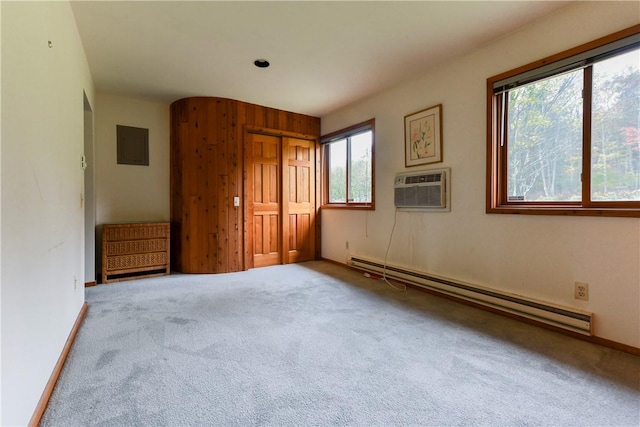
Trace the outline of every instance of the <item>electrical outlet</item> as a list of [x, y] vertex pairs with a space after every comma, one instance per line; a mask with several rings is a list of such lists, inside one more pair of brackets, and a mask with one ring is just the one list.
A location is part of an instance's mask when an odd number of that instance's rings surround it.
[[349, 241], [345, 241], [345, 248], [348, 249], [349, 249]]
[[77, 290], [77, 278], [78, 277], [74, 276], [74, 290]]
[[588, 283], [580, 282], [575, 282], [574, 285], [574, 295], [575, 299], [579, 299], [581, 300], [588, 301], [589, 300], [589, 296]]

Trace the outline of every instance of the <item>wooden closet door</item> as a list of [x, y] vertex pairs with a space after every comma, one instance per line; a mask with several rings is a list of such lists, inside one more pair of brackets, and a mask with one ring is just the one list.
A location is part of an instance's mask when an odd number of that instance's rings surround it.
[[283, 248], [284, 264], [311, 260], [315, 258], [315, 168], [315, 146], [314, 141], [294, 138], [282, 137], [283, 155], [283, 215]]
[[281, 138], [274, 136], [248, 133], [247, 176], [248, 218], [250, 230], [248, 240], [254, 267], [260, 267], [279, 264], [283, 262], [281, 239], [282, 234], [281, 221], [281, 200], [282, 188], [280, 179], [281, 175]]

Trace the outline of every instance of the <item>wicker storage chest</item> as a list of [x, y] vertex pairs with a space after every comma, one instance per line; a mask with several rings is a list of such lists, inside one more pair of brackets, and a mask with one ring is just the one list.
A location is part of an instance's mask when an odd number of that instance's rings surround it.
[[102, 283], [106, 283], [139, 278], [170, 274], [170, 224], [166, 222], [153, 223], [104, 224], [102, 236]]

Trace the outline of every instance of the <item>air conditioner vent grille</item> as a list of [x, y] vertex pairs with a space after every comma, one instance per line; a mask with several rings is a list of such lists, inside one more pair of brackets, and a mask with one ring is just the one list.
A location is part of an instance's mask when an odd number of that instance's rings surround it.
[[396, 175], [394, 183], [394, 203], [397, 208], [443, 211], [449, 211], [449, 178], [450, 168], [437, 170], [417, 172], [418, 173], [402, 173]]
[[425, 183], [430, 182], [441, 182], [442, 178], [442, 173], [435, 173], [433, 174], [419, 175], [413, 176], [409, 176], [405, 177], [405, 184]]
[[397, 189], [394, 194], [395, 206], [402, 207], [429, 206], [431, 207], [436, 206], [440, 207], [442, 203], [442, 192], [440, 186], [424, 186], [420, 187], [416, 186], [402, 189]]

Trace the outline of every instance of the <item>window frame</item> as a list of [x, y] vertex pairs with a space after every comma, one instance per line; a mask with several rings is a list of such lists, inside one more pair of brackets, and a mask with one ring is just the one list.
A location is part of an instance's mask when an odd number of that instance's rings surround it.
[[[322, 173], [322, 209], [370, 210], [375, 210], [375, 118], [373, 118], [348, 127], [325, 135], [320, 138], [321, 143]], [[349, 138], [354, 135], [362, 133], [370, 130], [372, 134], [371, 145], [371, 202], [352, 202], [348, 201], [349, 182], [350, 176], [351, 146]], [[331, 143], [343, 139], [347, 139], [346, 180], [347, 201], [343, 203], [329, 202], [329, 160], [328, 151]]]
[[[575, 202], [562, 201], [558, 202], [507, 201], [507, 140], [504, 144], [500, 136], [507, 133], [502, 127], [508, 124], [507, 116], [502, 114], [503, 104], [502, 99], [508, 92], [500, 94], [494, 93], [494, 85], [499, 82], [561, 61], [640, 33], [640, 25], [634, 26], [568, 50], [500, 74], [487, 79], [487, 107], [486, 213], [514, 214], [606, 216], [617, 217], [640, 217], [640, 201], [591, 201], [591, 123], [592, 101], [592, 66], [585, 66], [584, 78], [582, 138], [581, 201]], [[506, 119], [501, 123], [502, 116]]]

